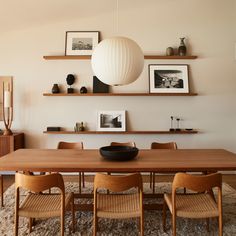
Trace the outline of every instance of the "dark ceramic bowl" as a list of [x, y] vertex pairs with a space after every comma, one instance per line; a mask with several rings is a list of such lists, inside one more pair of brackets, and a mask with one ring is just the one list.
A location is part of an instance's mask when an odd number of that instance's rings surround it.
[[135, 147], [123, 146], [104, 146], [106, 147], [101, 147], [99, 151], [100, 151], [101, 156], [103, 156], [106, 160], [117, 161], [126, 161], [131, 160], [137, 156], [139, 149]]

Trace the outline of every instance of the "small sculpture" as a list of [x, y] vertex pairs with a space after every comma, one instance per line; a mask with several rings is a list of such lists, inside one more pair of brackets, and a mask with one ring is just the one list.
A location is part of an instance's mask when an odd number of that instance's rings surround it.
[[54, 84], [52, 88], [52, 92], [53, 94], [58, 93], [60, 93], [60, 89], [58, 84]]
[[83, 94], [87, 93], [87, 88], [83, 86], [82, 88], [81, 86], [80, 93]]
[[74, 131], [77, 132], [81, 131], [85, 131], [85, 129], [84, 122], [78, 123], [80, 122], [77, 122], [74, 128]]
[[70, 87], [68, 88], [67, 89], [67, 93], [74, 93], [74, 89], [72, 87], [71, 89], [71, 85], [75, 82], [75, 78], [73, 74], [68, 74], [66, 79], [67, 83]]
[[180, 38], [181, 42], [180, 40], [180, 45], [178, 49], [178, 55], [183, 56], [185, 56], [187, 52], [187, 50], [186, 46], [184, 42], [185, 38]]
[[171, 117], [171, 129], [170, 127], [169, 131], [175, 131], [175, 129], [173, 127], [173, 118], [175, 117], [171, 116], [170, 119]]
[[180, 118], [176, 118], [177, 124], [176, 128], [177, 127], [175, 130], [176, 131], [181, 131], [180, 126]]
[[85, 129], [83, 122], [81, 122], [79, 127], [79, 131], [84, 131]]
[[166, 50], [166, 56], [173, 56], [174, 54], [174, 49], [172, 47], [168, 47]]

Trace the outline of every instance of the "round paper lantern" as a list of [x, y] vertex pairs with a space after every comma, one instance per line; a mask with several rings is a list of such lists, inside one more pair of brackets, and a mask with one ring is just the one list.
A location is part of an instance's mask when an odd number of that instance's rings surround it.
[[122, 85], [129, 84], [133, 82], [138, 78], [141, 73], [143, 69], [144, 63], [144, 56], [142, 51], [138, 44], [132, 40], [128, 38], [122, 37], [114, 37], [101, 41], [95, 48], [93, 52], [91, 60], [92, 66], [93, 71], [97, 78], [103, 82], [109, 85]]

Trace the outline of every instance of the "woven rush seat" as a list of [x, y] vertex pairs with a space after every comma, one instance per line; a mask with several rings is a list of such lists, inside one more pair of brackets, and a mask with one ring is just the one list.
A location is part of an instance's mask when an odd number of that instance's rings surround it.
[[[60, 216], [61, 206], [61, 195], [59, 194], [38, 194], [30, 193], [23, 201], [20, 207], [19, 211], [19, 215], [26, 217], [36, 218], [47, 217], [45, 218]], [[69, 209], [70, 205], [70, 201], [71, 202], [73, 198], [73, 193], [69, 193], [65, 195], [65, 209]]]
[[[180, 217], [191, 218], [204, 218], [217, 217], [220, 215], [219, 214], [216, 202], [213, 199], [209, 194], [187, 194], [185, 195], [180, 194], [176, 195], [176, 215]], [[172, 195], [170, 194], [165, 194], [164, 197], [167, 204], [172, 214]]]
[[97, 194], [97, 216], [103, 218], [116, 218], [114, 219], [132, 218], [139, 217], [140, 215], [141, 208], [140, 207], [140, 195], [141, 194], [138, 193], [134, 194], [108, 194], [110, 195], [104, 194]]

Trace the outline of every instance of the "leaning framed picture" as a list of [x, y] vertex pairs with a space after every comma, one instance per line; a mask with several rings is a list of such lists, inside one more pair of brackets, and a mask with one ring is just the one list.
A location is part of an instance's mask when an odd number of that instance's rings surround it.
[[100, 131], [126, 131], [126, 111], [122, 110], [123, 111], [99, 111], [98, 113], [97, 126], [97, 130]]
[[99, 32], [97, 31], [67, 31], [66, 34], [65, 56], [74, 55], [92, 55], [92, 52], [94, 48], [95, 48], [99, 41]]
[[189, 93], [188, 72], [189, 70], [188, 65], [176, 65], [170, 64], [172, 65], [160, 64], [150, 64], [149, 67], [149, 89], [150, 93]]

